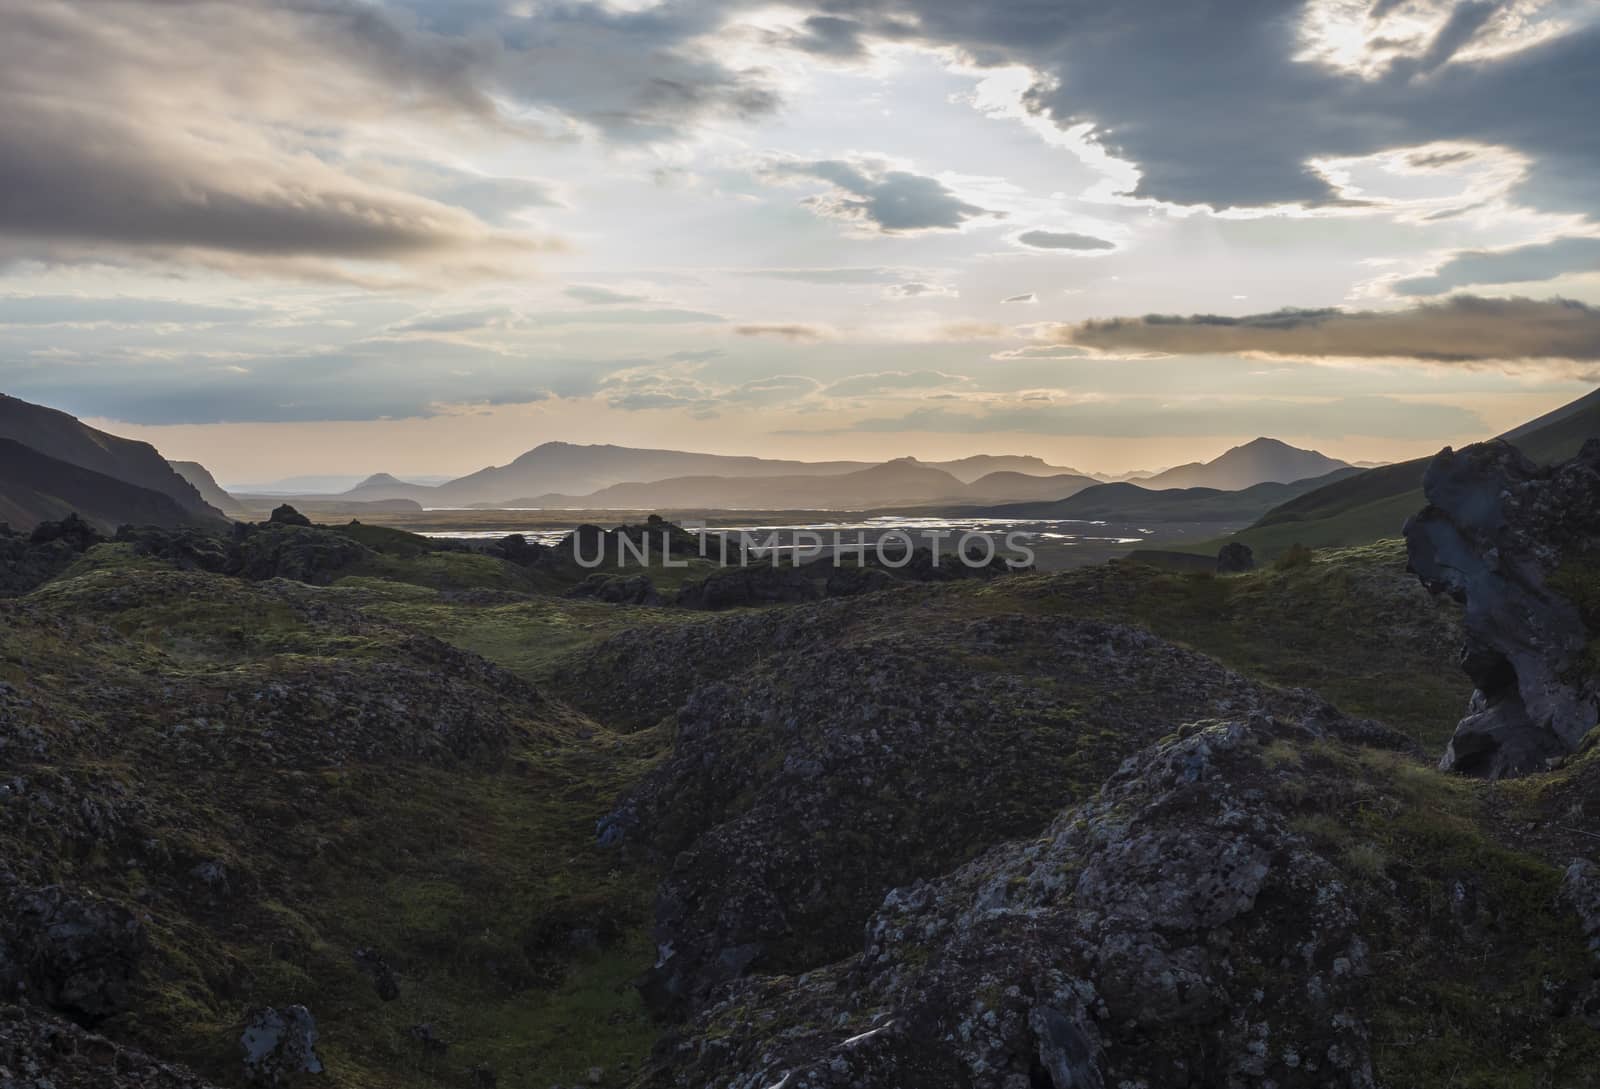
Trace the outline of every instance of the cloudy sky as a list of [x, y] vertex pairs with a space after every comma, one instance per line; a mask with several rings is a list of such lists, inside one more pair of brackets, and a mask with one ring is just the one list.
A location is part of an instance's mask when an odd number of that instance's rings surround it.
[[1600, 0], [811, 0], [805, 3], [704, 0], [0, 0], [0, 391], [63, 408], [242, 482], [313, 472], [457, 473], [504, 461], [549, 438], [819, 458], [1026, 452], [1091, 470], [1172, 464], [1266, 433], [1352, 459], [1408, 457], [1499, 431], [1591, 389], [1600, 357]]

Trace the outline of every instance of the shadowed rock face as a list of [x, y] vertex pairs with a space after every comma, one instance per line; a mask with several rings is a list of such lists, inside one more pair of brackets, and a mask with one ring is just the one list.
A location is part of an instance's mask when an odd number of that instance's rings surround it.
[[[960, 865], [997, 840], [1034, 833], [1065, 805], [1085, 797], [1125, 756], [1170, 731], [1173, 720], [1259, 711], [1330, 722], [1380, 741], [1398, 742], [1377, 726], [1347, 720], [1307, 693], [1266, 689], [1201, 656], [1131, 627], [1062, 618], [942, 618], [930, 612], [913, 631], [873, 624], [852, 601], [729, 617], [721, 623], [619, 636], [592, 663], [590, 691], [654, 693], [664, 706], [676, 702], [674, 752], [596, 829], [604, 843], [644, 845], [670, 863], [655, 900], [658, 960], [648, 975], [644, 995], [657, 1008], [676, 1013], [701, 1007], [720, 986], [755, 972], [805, 972], [859, 949], [860, 924], [889, 888]], [[727, 647], [769, 647], [771, 654], [720, 678], [705, 676], [676, 700], [650, 671], [660, 663], [716, 663]], [[1005, 673], [987, 672], [984, 661], [1005, 661]]]
[[995, 848], [943, 877], [893, 888], [866, 922], [862, 953], [817, 972], [740, 981], [723, 991], [644, 1082], [653, 1089], [693, 1086], [822, 1089], [958, 1086], [987, 1089], [1107, 1089], [1118, 1086], [1262, 1086], [1370, 1089], [1374, 1084], [1367, 1014], [1374, 972], [1372, 914], [1325, 853], [1293, 830], [1301, 788], [1335, 772], [1273, 759], [1284, 747], [1319, 743], [1316, 733], [1259, 714], [1246, 720], [1192, 724], [1123, 763], [1096, 798], [1061, 813], [1043, 834]]
[[1553, 469], [1539, 467], [1508, 444], [1493, 442], [1440, 452], [1428, 469], [1423, 483], [1429, 505], [1405, 524], [1409, 567], [1431, 591], [1446, 593], [1465, 605], [1466, 640], [1460, 663], [1477, 687], [1439, 766], [1491, 778], [1543, 769], [1553, 759], [1575, 751], [1597, 720], [1597, 685], [1582, 663], [1591, 634], [1579, 606], [1551, 584], [1562, 565], [1585, 562], [1600, 541], [1600, 441], [1590, 440], [1576, 458]]

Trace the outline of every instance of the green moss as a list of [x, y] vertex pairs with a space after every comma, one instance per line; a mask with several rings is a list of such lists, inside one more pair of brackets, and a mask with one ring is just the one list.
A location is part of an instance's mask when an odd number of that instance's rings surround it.
[[1571, 601], [1578, 609], [1583, 621], [1591, 636], [1586, 643], [1580, 659], [1572, 668], [1581, 677], [1600, 677], [1600, 555], [1592, 554], [1564, 556], [1557, 568], [1548, 578], [1547, 585], [1549, 589]]
[[1405, 570], [1404, 547], [1400, 541], [1383, 541], [1355, 548], [1319, 551], [1312, 562], [1280, 570], [1270, 567], [1223, 579], [1123, 562], [1056, 574], [1019, 577], [948, 589], [948, 606], [987, 612], [1053, 613], [1138, 624], [1162, 637], [1199, 650], [1248, 675], [1273, 684], [1314, 689], [1346, 712], [1373, 717], [1404, 731], [1429, 748], [1443, 749], [1472, 688], [1457, 664], [1461, 636], [1458, 606], [1427, 594]]

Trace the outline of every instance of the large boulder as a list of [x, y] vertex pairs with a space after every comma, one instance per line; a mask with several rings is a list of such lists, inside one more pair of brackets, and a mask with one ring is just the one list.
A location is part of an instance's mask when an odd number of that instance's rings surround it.
[[1600, 688], [1585, 659], [1592, 632], [1578, 603], [1566, 587], [1589, 566], [1600, 543], [1600, 440], [1590, 440], [1576, 458], [1555, 468], [1538, 467], [1513, 447], [1497, 441], [1439, 453], [1425, 473], [1424, 489], [1429, 505], [1405, 524], [1409, 567], [1431, 591], [1447, 594], [1465, 606], [1466, 641], [1460, 662], [1476, 688], [1441, 762], [1442, 768], [1493, 778], [1544, 769], [1551, 761], [1574, 751], [1600, 718]]
[[318, 1033], [314, 1018], [303, 1005], [293, 1005], [280, 1010], [269, 1007], [257, 1011], [249, 1018], [240, 1039], [246, 1076], [254, 1083], [271, 1086], [290, 1084], [305, 1075], [322, 1073], [324, 1066], [315, 1049]]
[[274, 509], [269, 516], [269, 524], [309, 527], [312, 523], [309, 518], [304, 515], [291, 505], [285, 503]]
[[1218, 553], [1216, 564], [1216, 573], [1223, 574], [1244, 573], [1252, 570], [1256, 567], [1252, 549], [1242, 542], [1228, 542], [1221, 547]]

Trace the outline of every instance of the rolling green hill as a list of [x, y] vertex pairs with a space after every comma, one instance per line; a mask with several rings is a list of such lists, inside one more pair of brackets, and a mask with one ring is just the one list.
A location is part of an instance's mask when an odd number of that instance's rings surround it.
[[[1356, 546], [1399, 535], [1406, 519], [1425, 505], [1421, 480], [1432, 457], [1426, 457], [1372, 469], [1333, 482], [1269, 509], [1254, 524], [1225, 539], [1247, 543], [1260, 557], [1272, 557], [1296, 543], [1315, 548]], [[1563, 461], [1575, 455], [1588, 438], [1600, 437], [1600, 389], [1500, 436], [1534, 460], [1545, 464]], [[1221, 540], [1170, 546], [1193, 552], [1215, 551]]]

